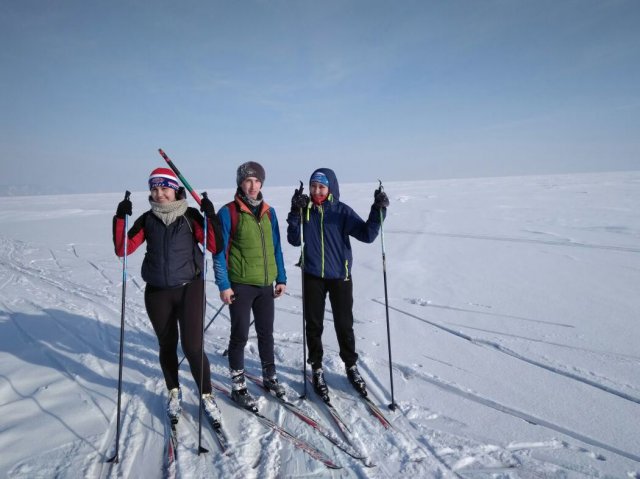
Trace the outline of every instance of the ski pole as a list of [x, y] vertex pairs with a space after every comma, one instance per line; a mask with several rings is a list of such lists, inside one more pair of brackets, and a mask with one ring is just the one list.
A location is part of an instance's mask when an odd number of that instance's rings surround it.
[[[379, 210], [380, 218], [380, 231], [382, 250], [382, 261], [383, 267], [384, 287], [385, 301], [386, 321], [388, 344], [389, 365], [390, 373], [391, 402], [388, 406], [390, 410], [395, 410], [397, 406], [394, 399], [393, 373], [392, 364], [391, 342], [390, 335], [389, 308], [388, 301], [387, 284], [386, 261], [386, 255], [384, 243], [383, 220], [384, 220], [382, 210], [382, 209]], [[384, 191], [381, 180], [379, 180], [379, 191]]]
[[[203, 273], [202, 302], [202, 307], [201, 326], [202, 330], [201, 343], [201, 358], [200, 385], [199, 418], [198, 435], [199, 433], [198, 454], [210, 452], [202, 446], [202, 415], [203, 403], [202, 399], [204, 375], [204, 359], [205, 355], [204, 344], [204, 337], [205, 329], [204, 325], [206, 314], [206, 284], [207, 262], [208, 220], [206, 213], [205, 212], [203, 223], [204, 232], [203, 247], [203, 264], [204, 262]], [[203, 191], [203, 197], [207, 199], [207, 193]], [[181, 179], [184, 184], [184, 180], [181, 176]], [[189, 191], [193, 193], [189, 186]], [[180, 176], [178, 172], [175, 173]]]
[[[304, 277], [305, 273], [304, 268], [304, 235], [303, 231], [304, 225], [304, 209], [300, 207], [300, 232], [301, 254], [300, 264], [301, 272], [301, 283], [302, 305], [302, 317], [303, 347], [303, 367], [302, 371], [303, 393], [300, 399], [305, 399], [307, 395], [307, 383], [306, 379], [307, 369], [307, 363], [306, 359], [307, 355], [306, 348], [306, 327], [305, 304], [305, 281]], [[302, 180], [300, 183], [300, 194], [302, 194], [304, 188]]]
[[[119, 463], [119, 457], [120, 422], [121, 410], [121, 397], [122, 385], [123, 363], [124, 328], [126, 292], [127, 270], [128, 235], [128, 214], [125, 214], [124, 220], [125, 222], [123, 237], [124, 245], [124, 251], [122, 275], [121, 314], [120, 336], [119, 359], [118, 389], [117, 408], [117, 420], [116, 439], [115, 452], [113, 456], [106, 461], [108, 462]], [[131, 194], [127, 189], [124, 199], [129, 200]]]
[[[163, 157], [170, 167], [178, 177], [197, 203], [199, 206], [201, 203], [201, 199], [197, 192], [196, 192], [182, 175], [178, 169], [172, 161], [160, 147], [158, 150], [161, 156]], [[206, 252], [206, 246], [205, 249]]]
[[[216, 318], [221, 312], [222, 310], [226, 305], [224, 302], [217, 310], [213, 317], [209, 320], [209, 322], [204, 329], [205, 334], [209, 327]], [[179, 366], [181, 365], [184, 360], [185, 360], [186, 356], [183, 355], [183, 356], [178, 365]]]

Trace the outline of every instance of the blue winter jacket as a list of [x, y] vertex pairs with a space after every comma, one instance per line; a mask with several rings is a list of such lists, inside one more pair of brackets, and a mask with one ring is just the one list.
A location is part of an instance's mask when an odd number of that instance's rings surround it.
[[[366, 243], [372, 243], [377, 237], [380, 227], [380, 210], [372, 206], [366, 222], [349, 206], [339, 201], [340, 196], [338, 180], [333, 170], [326, 168], [321, 168], [314, 171], [324, 173], [329, 181], [329, 197], [320, 206], [310, 202], [304, 212], [304, 271], [314, 276], [329, 279], [350, 279], [352, 264], [352, 251], [350, 243], [350, 237]], [[289, 243], [294, 246], [300, 246], [300, 215], [298, 211], [291, 211], [287, 218], [287, 238]], [[382, 212], [383, 219], [387, 211], [383, 207]]]

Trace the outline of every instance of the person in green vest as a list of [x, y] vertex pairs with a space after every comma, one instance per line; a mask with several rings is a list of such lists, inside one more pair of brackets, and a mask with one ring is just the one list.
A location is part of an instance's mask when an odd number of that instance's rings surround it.
[[234, 200], [221, 208], [218, 214], [222, 227], [223, 249], [214, 256], [214, 269], [221, 300], [230, 306], [231, 328], [228, 350], [229, 365], [232, 385], [232, 399], [244, 407], [255, 408], [255, 400], [247, 390], [244, 372], [244, 351], [248, 338], [251, 312], [254, 318], [262, 370], [263, 386], [282, 398], [286, 391], [278, 381], [275, 368], [273, 331], [274, 317], [274, 299], [283, 295], [286, 288], [286, 276], [276, 211], [265, 202], [261, 191], [265, 178], [265, 170], [259, 163], [250, 161], [239, 166], [236, 175], [237, 189]]

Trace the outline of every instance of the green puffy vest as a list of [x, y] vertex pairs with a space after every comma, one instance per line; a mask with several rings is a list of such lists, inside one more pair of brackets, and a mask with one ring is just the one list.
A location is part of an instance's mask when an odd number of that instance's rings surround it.
[[[260, 286], [266, 286], [272, 284], [277, 276], [277, 270], [271, 220], [264, 207], [259, 220], [250, 212], [243, 209], [238, 214], [237, 224], [234, 235], [229, 239], [231, 243], [228, 258], [228, 273], [230, 282]], [[229, 206], [233, 208], [234, 204]]]

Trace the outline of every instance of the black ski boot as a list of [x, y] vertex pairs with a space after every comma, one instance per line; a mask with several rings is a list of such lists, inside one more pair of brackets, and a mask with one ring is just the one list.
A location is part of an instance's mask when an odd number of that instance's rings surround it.
[[244, 370], [231, 370], [232, 385], [231, 398], [243, 408], [255, 410], [257, 408], [255, 399], [250, 395], [246, 386], [246, 383], [244, 375]]
[[356, 365], [352, 365], [346, 369], [347, 376], [350, 382], [356, 390], [361, 396], [366, 397], [367, 393], [366, 384], [359, 372]]
[[328, 387], [325, 380], [323, 370], [322, 368], [318, 368], [313, 370], [313, 386], [316, 393], [322, 397], [325, 402], [329, 400], [329, 395], [328, 397], [329, 392]]
[[283, 385], [279, 383], [279, 382], [276, 376], [270, 377], [272, 378], [263, 377], [263, 385], [266, 389], [275, 393], [278, 398], [284, 398], [286, 393], [285, 394], [285, 389]]

